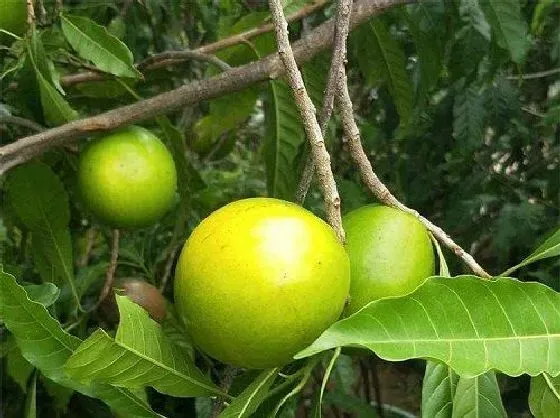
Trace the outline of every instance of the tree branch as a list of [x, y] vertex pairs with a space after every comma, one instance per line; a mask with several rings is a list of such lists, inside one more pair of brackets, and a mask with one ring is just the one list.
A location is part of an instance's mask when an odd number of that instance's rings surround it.
[[[170, 111], [241, 90], [258, 82], [277, 77], [283, 73], [284, 69], [277, 54], [273, 54], [258, 61], [234, 68], [208, 79], [195, 81], [175, 89], [135, 103], [94, 116], [71, 122], [35, 135], [25, 137], [13, 143], [0, 147], [0, 174], [15, 166], [43, 153], [48, 149], [94, 133], [109, 130], [148, 119]], [[331, 45], [335, 22], [331, 19], [310, 32], [306, 37], [294, 43], [293, 50], [296, 61], [301, 64], [308, 61], [316, 54]], [[369, 0], [360, 0], [353, 5], [351, 20], [352, 27], [392, 6], [409, 2], [409, 0], [380, 0], [373, 2]]]
[[[349, 31], [350, 17], [352, 0], [340, 0], [335, 21], [333, 48], [333, 55], [330, 66], [326, 88], [324, 94], [322, 111], [319, 117], [319, 122], [323, 136], [326, 134], [326, 128], [331, 117], [333, 106], [335, 91], [338, 86], [338, 80], [341, 75], [341, 70], [346, 62], [347, 48], [346, 44]], [[306, 161], [302, 177], [297, 189], [295, 199], [299, 204], [303, 203], [312, 181], [315, 168], [313, 159], [309, 156]]]
[[344, 236], [340, 208], [340, 198], [331, 168], [330, 157], [326, 149], [322, 133], [315, 114], [315, 108], [306, 90], [301, 73], [298, 68], [289, 40], [288, 27], [280, 0], [268, 0], [275, 28], [278, 52], [286, 70], [289, 84], [293, 91], [296, 104], [302, 120], [305, 132], [311, 146], [311, 151], [322, 189], [328, 221], [335, 231], [339, 240], [344, 243]]
[[341, 77], [336, 99], [342, 121], [343, 128], [345, 136], [351, 156], [359, 170], [363, 181], [373, 194], [383, 203], [387, 205], [403, 211], [412, 215], [416, 218], [444, 245], [450, 249], [476, 274], [484, 278], [491, 277], [475, 260], [471, 255], [464, 250], [449, 237], [443, 230], [421, 215], [415, 210], [407, 207], [398, 200], [379, 179], [375, 173], [371, 164], [362, 146], [359, 129], [354, 119], [351, 99], [348, 91], [346, 75], [344, 71], [344, 75]]
[[146, 70], [159, 68], [174, 62], [181, 62], [187, 60], [205, 61], [213, 64], [223, 71], [227, 71], [231, 68], [228, 64], [215, 56], [191, 50], [183, 50], [181, 51], [168, 51], [153, 55], [154, 56], [149, 57], [137, 64], [137, 68], [140, 70]]

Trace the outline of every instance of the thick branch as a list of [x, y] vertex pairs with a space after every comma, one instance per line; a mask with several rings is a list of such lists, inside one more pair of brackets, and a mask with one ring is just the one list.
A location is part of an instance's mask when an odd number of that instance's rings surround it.
[[333, 173], [331, 168], [330, 157], [326, 149], [321, 129], [316, 117], [314, 106], [306, 90], [301, 73], [298, 68], [289, 40], [288, 27], [280, 0], [268, 0], [274, 23], [279, 54], [287, 73], [288, 82], [293, 91], [296, 104], [302, 120], [305, 132], [311, 146], [311, 150], [324, 197], [325, 207], [328, 221], [335, 231], [340, 241], [345, 242], [340, 209], [340, 199]]
[[[139, 122], [170, 111], [241, 90], [258, 82], [280, 76], [284, 70], [278, 55], [274, 54], [257, 61], [235, 68], [211, 78], [192, 82], [176, 89], [130, 105], [108, 111], [99, 115], [71, 122], [35, 135], [25, 137], [13, 143], [0, 147], [0, 175], [14, 166], [41, 154], [51, 147], [57, 146], [92, 133], [110, 130], [129, 124]], [[333, 36], [334, 24], [332, 19], [310, 32], [306, 37], [294, 43], [293, 50], [296, 61], [301, 64], [308, 61], [316, 54], [330, 45]], [[379, 0], [375, 2], [368, 0], [360, 0], [354, 4], [352, 11], [351, 26], [356, 26], [370, 17], [394, 5], [405, 3], [409, 0]]]
[[444, 245], [453, 251], [476, 274], [482, 277], [487, 278], [491, 277], [474, 259], [472, 256], [465, 251], [457, 244], [440, 228], [424, 217], [419, 214], [416, 210], [409, 208], [400, 202], [387, 188], [380, 180], [375, 173], [371, 164], [362, 146], [359, 129], [354, 119], [352, 105], [347, 86], [346, 74], [341, 79], [336, 99], [342, 121], [344, 133], [346, 138], [351, 156], [358, 168], [365, 184], [376, 197], [383, 203], [387, 205], [401, 210], [414, 216]]

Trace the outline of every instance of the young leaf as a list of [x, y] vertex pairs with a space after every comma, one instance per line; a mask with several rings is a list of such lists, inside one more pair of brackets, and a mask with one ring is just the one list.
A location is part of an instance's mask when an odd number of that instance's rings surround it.
[[411, 294], [396, 298], [387, 298], [372, 302], [353, 315], [332, 325], [308, 348], [297, 354], [295, 358], [303, 358], [334, 347], [349, 346], [369, 348], [382, 358], [393, 361], [417, 358], [428, 358], [440, 360], [452, 367], [459, 375], [470, 377], [479, 375], [491, 369], [495, 369], [511, 376], [527, 373], [533, 376], [545, 372], [555, 377], [560, 371], [560, 294], [540, 283], [519, 281], [504, 278], [488, 281], [472, 276], [459, 276], [451, 279], [437, 276], [430, 278]]
[[428, 417], [451, 418], [453, 410], [453, 401], [459, 377], [450, 367], [445, 364], [433, 361], [428, 361], [426, 367], [422, 388], [422, 408], [423, 416]]
[[40, 163], [28, 163], [12, 170], [8, 179], [6, 190], [10, 205], [21, 221], [32, 233], [34, 261], [42, 277], [45, 282], [65, 283], [69, 285], [76, 302], [76, 306], [79, 306], [79, 297], [76, 290], [74, 281], [72, 248], [69, 227], [69, 209], [68, 196], [61, 182], [47, 165]]
[[23, 287], [18, 284], [13, 276], [4, 272], [0, 264], [0, 319], [15, 338], [17, 344], [26, 360], [41, 371], [43, 375], [62, 385], [78, 391], [88, 396], [98, 397], [114, 409], [130, 416], [150, 418], [159, 417], [147, 404], [126, 390], [107, 385], [83, 386], [63, 375], [63, 365], [80, 343], [79, 339], [64, 331], [56, 320], [52, 318], [44, 306], [29, 299]]
[[122, 77], [137, 78], [142, 75], [134, 68], [132, 54], [125, 44], [116, 37], [110, 34], [105, 27], [99, 25], [88, 18], [81, 16], [61, 15], [61, 24], [64, 35], [74, 50], [76, 50], [81, 57], [94, 63], [101, 70]]
[[560, 377], [553, 378], [545, 374], [544, 374], [531, 378], [529, 398], [529, 404], [531, 412], [536, 418], [545, 418], [560, 417]]
[[461, 377], [457, 385], [453, 402], [453, 418], [462, 418], [466, 416], [480, 418], [503, 418], [507, 417], [500, 395], [500, 391], [498, 385], [494, 372], [488, 372], [479, 376], [468, 378]]
[[251, 384], [238, 396], [230, 404], [219, 416], [219, 418], [243, 418], [248, 417], [253, 414], [266, 397], [270, 388], [277, 376], [279, 368], [274, 368], [272, 369], [266, 370], [259, 374]]
[[195, 367], [191, 360], [166, 339], [159, 324], [150, 318], [147, 312], [124, 296], [116, 295], [121, 320], [114, 340], [104, 331], [99, 329], [81, 344], [65, 364], [64, 368], [67, 375], [80, 382], [85, 383], [96, 381], [107, 383], [117, 387], [136, 388], [151, 386], [161, 393], [181, 397], [202, 396], [221, 393], [219, 389]]
[[527, 26], [525, 22], [521, 17], [520, 4], [518, 0], [485, 0], [480, 4], [483, 8], [485, 14], [491, 24], [492, 29], [497, 42], [500, 47], [509, 51], [512, 60], [517, 63], [522, 63], [529, 46], [529, 42], [527, 36]]

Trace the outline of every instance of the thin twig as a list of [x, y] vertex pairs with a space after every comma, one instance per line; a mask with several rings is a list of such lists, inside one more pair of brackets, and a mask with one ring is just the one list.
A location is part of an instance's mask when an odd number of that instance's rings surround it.
[[26, 21], [28, 26], [32, 26], [34, 24], [35, 20], [35, 14], [33, 0], [26, 0], [27, 14], [27, 19]]
[[340, 198], [331, 168], [330, 157], [326, 149], [321, 129], [315, 115], [315, 108], [307, 92], [300, 72], [297, 65], [289, 40], [288, 27], [280, 0], [268, 0], [274, 24], [279, 55], [285, 67], [289, 84], [293, 91], [296, 104], [301, 117], [306, 134], [311, 146], [311, 152], [314, 159], [319, 180], [323, 192], [326, 212], [328, 221], [335, 231], [339, 240], [344, 243], [344, 231], [342, 225], [340, 206]]
[[46, 130], [46, 128], [39, 124], [31, 120], [16, 116], [8, 115], [0, 115], [0, 124], [9, 124], [21, 126], [38, 132], [42, 132]]
[[111, 291], [113, 285], [114, 279], [114, 275], [117, 267], [119, 248], [119, 236], [120, 234], [118, 229], [114, 229], [112, 232], [112, 239], [111, 254], [110, 263], [107, 269], [105, 282], [103, 288], [95, 305], [91, 310], [92, 311], [96, 310], [101, 304]]
[[[341, 74], [340, 69], [346, 64], [347, 48], [347, 40], [349, 29], [352, 0], [339, 0], [335, 24], [333, 46], [333, 53], [326, 86], [324, 93], [323, 104], [321, 112], [319, 116], [319, 123], [324, 138], [332, 112], [335, 92], [338, 87], [338, 80]], [[301, 204], [303, 203], [312, 181], [315, 168], [313, 159], [310, 154], [306, 161], [303, 173], [296, 192], [295, 201]]]
[[216, 66], [223, 71], [228, 71], [231, 67], [227, 63], [212, 55], [190, 50], [183, 50], [179, 51], [167, 51], [153, 55], [154, 56], [149, 57], [137, 64], [137, 68], [142, 71], [152, 69], [159, 68], [170, 63], [181, 62], [187, 60], [203, 61], [208, 62]]
[[177, 254], [182, 245], [178, 244], [171, 250], [166, 262], [159, 289], [160, 293], [163, 293], [166, 287], [167, 282], [171, 274], [172, 267], [175, 260]]
[[476, 274], [484, 278], [492, 277], [475, 261], [473, 257], [451, 239], [443, 230], [421, 215], [415, 210], [407, 207], [398, 200], [379, 179], [375, 173], [369, 160], [362, 146], [360, 134], [358, 127], [354, 119], [352, 104], [348, 91], [346, 75], [344, 70], [344, 74], [340, 81], [340, 87], [337, 91], [336, 99], [342, 122], [345, 137], [351, 156], [359, 170], [363, 181], [373, 194], [383, 203], [387, 205], [401, 210], [414, 216], [444, 245], [450, 249]]
[[85, 245], [84, 252], [78, 260], [76, 265], [80, 268], [84, 268], [88, 265], [91, 254], [95, 241], [97, 234], [97, 230], [95, 227], [91, 227], [86, 231], [85, 241]]
[[507, 75], [506, 79], [511, 80], [526, 80], [542, 78], [546, 77], [560, 73], [560, 67], [544, 71], [532, 73], [516, 75], [508, 76]]

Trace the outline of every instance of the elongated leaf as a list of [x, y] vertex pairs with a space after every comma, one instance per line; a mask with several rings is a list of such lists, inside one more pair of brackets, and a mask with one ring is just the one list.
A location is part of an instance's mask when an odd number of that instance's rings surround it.
[[236, 397], [226, 409], [220, 414], [219, 418], [242, 418], [249, 417], [258, 407], [264, 400], [278, 373], [278, 368], [266, 370], [259, 374], [255, 379], [240, 395]]
[[35, 418], [37, 413], [36, 396], [36, 386], [37, 374], [35, 373], [31, 379], [29, 386], [29, 390], [27, 392], [25, 408], [25, 412], [24, 414], [25, 418]]
[[453, 128], [454, 136], [465, 149], [470, 150], [477, 147], [482, 143], [484, 131], [484, 125], [486, 113], [484, 106], [484, 102], [483, 97], [474, 86], [470, 86], [456, 94], [453, 110], [454, 121], [453, 122]]
[[79, 305], [79, 298], [76, 291], [74, 281], [72, 248], [69, 227], [69, 209], [68, 196], [61, 182], [47, 165], [40, 163], [30, 163], [15, 168], [10, 174], [7, 186], [7, 194], [11, 206], [22, 222], [32, 233], [34, 261], [44, 281], [51, 281], [58, 284], [67, 283], [72, 290], [77, 306]]
[[543, 374], [532, 378], [531, 383], [529, 397], [529, 403], [530, 409], [535, 418], [560, 418], [560, 377], [553, 378], [545, 374]]
[[480, 4], [483, 8], [485, 14], [491, 24], [491, 28], [499, 46], [509, 52], [511, 57], [514, 62], [519, 63], [523, 62], [529, 43], [527, 37], [527, 26], [525, 22], [521, 17], [520, 4], [518, 0], [485, 0]]
[[322, 418], [322, 408], [323, 398], [324, 392], [334, 366], [337, 360], [340, 355], [341, 351], [340, 347], [337, 347], [334, 351], [324, 374], [318, 398], [318, 402], [313, 415], [316, 418]]
[[479, 0], [461, 0], [459, 7], [459, 11], [462, 21], [467, 24], [471, 26], [482, 35], [485, 39], [490, 40], [491, 34], [491, 29], [480, 7]]
[[166, 339], [159, 324], [152, 320], [147, 312], [124, 296], [116, 295], [121, 320], [114, 340], [104, 331], [99, 329], [83, 342], [65, 364], [65, 372], [74, 379], [83, 383], [97, 381], [128, 388], [140, 388], [150, 385], [160, 392], [168, 395], [185, 397], [221, 394], [220, 390], [214, 385], [192, 364], [191, 360]]
[[63, 365], [80, 343], [79, 339], [64, 331], [56, 320], [52, 318], [44, 306], [29, 299], [23, 287], [18, 284], [13, 276], [4, 272], [0, 265], [0, 319], [12, 334], [25, 359], [39, 369], [43, 375], [60, 384], [78, 391], [85, 395], [96, 397], [102, 400], [114, 409], [128, 416], [143, 417], [159, 417], [147, 404], [126, 390], [107, 385], [83, 386], [65, 376], [62, 371]]
[[499, 387], [494, 372], [489, 372], [479, 376], [468, 378], [460, 378], [456, 388], [455, 395], [453, 402], [453, 418], [462, 418], [467, 416], [477, 418], [503, 418], [507, 417], [506, 413], [501, 400]]
[[530, 255], [527, 258], [517, 265], [509, 269], [505, 272], [500, 275], [505, 276], [510, 274], [516, 270], [522, 267], [537, 261], [547, 258], [551, 257], [560, 256], [560, 228], [559, 228], [542, 244]]
[[450, 367], [445, 364], [433, 361], [428, 361], [425, 372], [422, 389], [422, 416], [432, 418], [451, 418], [453, 410], [453, 400], [457, 384], [459, 377]]
[[295, 358], [302, 358], [337, 346], [353, 346], [369, 348], [382, 358], [395, 361], [416, 358], [428, 358], [440, 360], [451, 366], [461, 376], [474, 377], [494, 368], [514, 377], [526, 372], [532, 376], [545, 372], [557, 377], [560, 372], [560, 294], [539, 283], [521, 282], [512, 279], [482, 280], [474, 276], [460, 276], [453, 278], [436, 277], [429, 279], [413, 293], [399, 298], [387, 298], [372, 302], [355, 314], [332, 325], [309, 347], [298, 354]]
[[122, 77], [137, 78], [141, 75], [134, 67], [132, 54], [125, 44], [116, 37], [110, 34], [105, 27], [99, 25], [88, 18], [80, 16], [61, 15], [61, 24], [64, 35], [74, 50], [76, 50], [81, 57], [94, 63], [101, 70]]
[[360, 70], [370, 84], [378, 84], [380, 80], [385, 82], [390, 92], [401, 119], [401, 123], [406, 124], [411, 114], [413, 103], [413, 89], [411, 80], [406, 71], [406, 57], [401, 47], [390, 34], [385, 25], [380, 19], [374, 18], [357, 29], [352, 41]]

